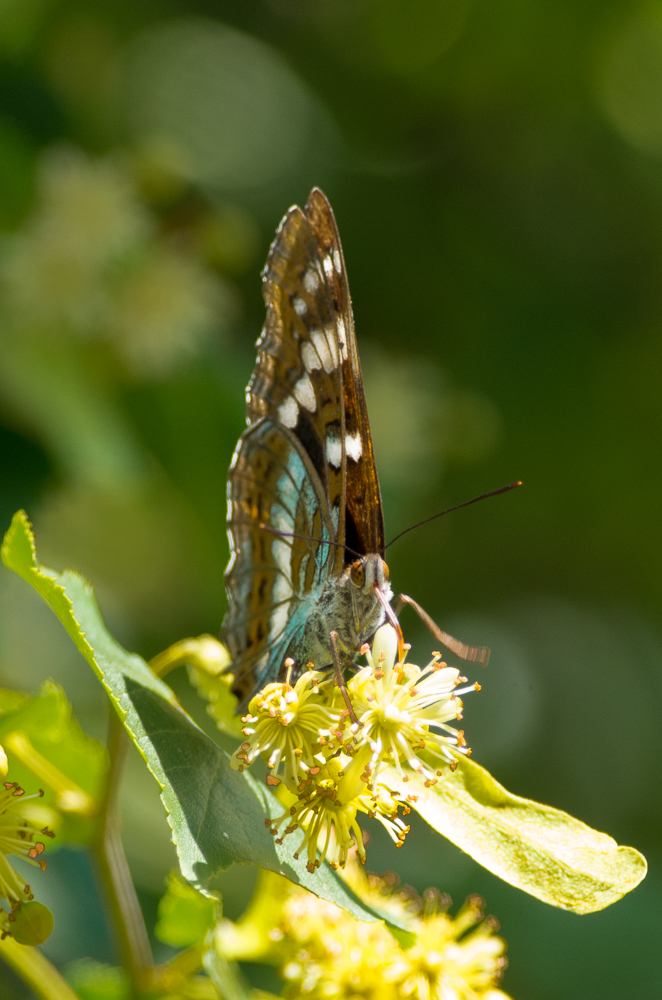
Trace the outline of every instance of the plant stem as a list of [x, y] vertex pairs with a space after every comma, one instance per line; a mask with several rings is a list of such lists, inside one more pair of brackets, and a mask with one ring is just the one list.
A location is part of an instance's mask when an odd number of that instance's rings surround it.
[[23, 980], [40, 1000], [79, 1000], [76, 994], [63, 978], [57, 970], [37, 948], [20, 945], [12, 937], [7, 937], [0, 941], [0, 956]]
[[101, 805], [97, 831], [92, 844], [92, 849], [115, 928], [122, 961], [136, 993], [147, 984], [153, 961], [150, 944], [142, 913], [121, 841], [121, 819], [118, 796], [122, 767], [128, 746], [128, 739], [116, 711], [111, 707], [108, 733], [109, 771]]

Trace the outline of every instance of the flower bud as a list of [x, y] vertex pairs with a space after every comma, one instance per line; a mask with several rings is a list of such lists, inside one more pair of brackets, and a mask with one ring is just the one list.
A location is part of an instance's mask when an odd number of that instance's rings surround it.
[[54, 921], [53, 914], [45, 905], [38, 901], [29, 901], [22, 903], [14, 912], [10, 925], [12, 937], [21, 945], [34, 946], [39, 945], [46, 941], [53, 929]]

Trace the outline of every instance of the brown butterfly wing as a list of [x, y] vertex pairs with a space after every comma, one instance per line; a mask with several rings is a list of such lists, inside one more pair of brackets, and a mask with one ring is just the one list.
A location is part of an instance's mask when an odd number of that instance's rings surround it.
[[316, 238], [336, 316], [336, 324], [342, 361], [342, 374], [344, 413], [344, 434], [346, 529], [345, 540], [347, 545], [362, 554], [379, 553], [383, 556], [385, 541], [382, 501], [373, 449], [358, 352], [348, 282], [338, 230], [330, 204], [321, 190], [314, 188], [306, 204], [306, 212]]
[[[249, 425], [264, 417], [275, 419], [296, 436], [309, 456], [327, 496], [337, 542], [344, 543], [344, 480], [341, 456], [344, 422], [342, 367], [339, 351], [335, 307], [328, 285], [317, 241], [306, 215], [295, 205], [283, 219], [271, 248], [263, 274], [263, 291], [267, 309], [266, 321], [257, 346], [257, 363], [247, 390], [247, 417]], [[343, 565], [343, 550], [339, 547], [334, 554], [337, 573]]]

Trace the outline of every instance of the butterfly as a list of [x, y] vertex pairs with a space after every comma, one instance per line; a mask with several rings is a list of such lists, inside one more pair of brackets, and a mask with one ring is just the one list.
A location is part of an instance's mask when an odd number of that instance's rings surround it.
[[394, 602], [386, 561], [383, 509], [364, 392], [346, 270], [338, 230], [330, 204], [321, 190], [314, 188], [303, 210], [293, 205], [280, 223], [262, 275], [267, 315], [257, 346], [257, 362], [246, 391], [248, 426], [237, 444], [228, 475], [228, 532], [231, 554], [226, 573], [228, 605], [221, 635], [232, 656], [233, 689], [243, 706], [266, 683], [298, 676], [312, 665], [322, 671], [334, 665], [341, 672], [353, 666], [356, 655], [388, 618], [398, 628], [397, 611], [410, 603], [442, 643], [463, 659], [486, 663], [488, 650], [464, 645], [440, 629], [415, 601], [403, 594]]

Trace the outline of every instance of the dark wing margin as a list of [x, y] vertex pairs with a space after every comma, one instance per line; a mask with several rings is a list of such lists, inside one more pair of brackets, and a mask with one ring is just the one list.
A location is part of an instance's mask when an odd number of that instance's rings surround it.
[[[345, 467], [346, 545], [363, 554], [379, 553], [383, 558], [385, 542], [383, 510], [365, 398], [347, 276], [340, 239], [334, 215], [328, 200], [320, 189], [313, 188], [306, 206], [306, 213], [316, 239], [329, 291], [333, 302], [340, 355], [342, 359], [342, 377], [344, 412], [343, 461]], [[351, 555], [345, 553], [345, 561], [351, 561]]]

